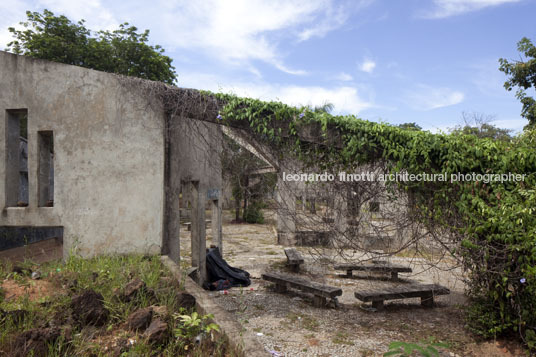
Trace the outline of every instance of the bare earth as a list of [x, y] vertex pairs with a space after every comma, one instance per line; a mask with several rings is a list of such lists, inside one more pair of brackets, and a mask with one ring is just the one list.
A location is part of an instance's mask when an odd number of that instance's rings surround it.
[[[464, 288], [461, 278], [461, 271], [446, 263], [441, 263], [441, 269], [433, 268], [422, 258], [392, 257], [389, 262], [411, 266], [413, 273], [400, 275], [403, 281], [396, 283], [376, 277], [346, 278], [332, 268], [334, 259], [343, 262], [332, 250], [312, 251], [308, 247], [297, 247], [306, 261], [298, 275], [315, 281], [342, 288], [343, 294], [338, 300], [340, 306], [326, 309], [312, 307], [312, 297], [297, 291], [284, 294], [275, 293], [271, 288], [271, 283], [261, 280], [261, 274], [266, 271], [280, 271], [291, 274], [285, 267], [286, 258], [282, 246], [278, 245], [274, 225], [274, 218], [267, 213], [267, 224], [230, 224], [232, 217], [225, 213], [223, 230], [223, 257], [232, 266], [244, 269], [251, 274], [252, 284], [246, 288], [233, 288], [226, 292], [210, 292], [217, 302], [226, 310], [235, 314], [243, 325], [244, 333], [256, 336], [273, 356], [382, 356], [388, 349], [389, 342], [397, 341], [414, 342], [424, 344], [436, 342], [447, 342], [451, 347], [441, 352], [442, 356], [486, 356], [490, 357], [525, 356], [518, 344], [507, 341], [481, 342], [464, 328], [463, 306], [467, 303], [463, 293]], [[371, 311], [369, 304], [363, 304], [354, 297], [354, 291], [409, 283], [407, 282], [438, 283], [451, 289], [451, 295], [435, 297], [436, 307], [432, 309], [421, 307], [419, 298], [387, 301], [383, 312]], [[190, 233], [181, 228], [181, 255], [184, 263], [190, 260]], [[359, 252], [344, 252], [359, 259]], [[210, 228], [207, 232], [207, 245], [210, 245]]]

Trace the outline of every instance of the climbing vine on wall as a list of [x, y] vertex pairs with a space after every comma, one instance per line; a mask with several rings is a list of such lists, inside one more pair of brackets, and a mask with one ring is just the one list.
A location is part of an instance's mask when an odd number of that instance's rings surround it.
[[296, 108], [277, 102], [268, 102], [226, 94], [218, 94], [181, 89], [159, 83], [123, 78], [123, 82], [129, 89], [138, 88], [156, 105], [176, 119], [185, 117], [206, 118], [245, 130], [257, 140], [267, 145], [282, 157], [292, 154], [307, 166], [322, 170], [356, 170], [360, 165], [381, 161], [386, 162], [389, 173], [428, 174], [445, 174], [447, 178], [459, 174], [511, 174], [525, 175], [521, 181], [439, 181], [433, 182], [417, 181], [392, 183], [408, 193], [415, 219], [450, 232], [456, 241], [451, 253], [462, 260], [468, 275], [467, 292], [472, 302], [468, 312], [469, 327], [475, 332], [487, 337], [516, 332], [532, 350], [536, 348], [536, 236], [536, 130], [528, 130], [511, 141], [496, 141], [468, 135], [432, 134], [428, 132], [408, 130], [383, 123], [368, 122], [353, 116], [335, 116], [306, 107]]
[[[530, 348], [536, 349], [536, 243], [536, 168], [535, 131], [527, 131], [510, 142], [497, 141], [466, 135], [433, 134], [423, 131], [412, 131], [382, 123], [376, 123], [358, 119], [354, 116], [333, 116], [324, 112], [316, 112], [306, 107], [296, 108], [277, 102], [269, 102], [223, 94], [213, 94], [225, 104], [217, 117], [225, 124], [247, 123], [253, 135], [276, 148], [288, 150], [290, 145], [298, 157], [311, 167], [355, 169], [360, 165], [380, 160], [387, 161], [390, 173], [429, 174], [444, 174], [449, 179], [445, 182], [395, 182], [411, 195], [413, 208], [418, 212], [417, 218], [430, 224], [450, 229], [458, 239], [458, 247], [451, 252], [462, 258], [469, 277], [468, 292], [473, 301], [468, 313], [470, 329], [482, 335], [491, 336], [514, 332], [518, 333]], [[523, 180], [513, 181], [511, 175], [508, 181], [489, 180], [451, 181], [451, 175], [472, 174], [503, 174], [524, 175]], [[319, 128], [317, 133], [304, 133], [306, 128]]]

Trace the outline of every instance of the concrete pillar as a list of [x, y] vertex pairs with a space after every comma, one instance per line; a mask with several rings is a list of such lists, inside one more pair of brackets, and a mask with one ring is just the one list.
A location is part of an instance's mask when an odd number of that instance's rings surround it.
[[296, 208], [296, 197], [288, 182], [283, 181], [282, 174], [278, 174], [277, 191], [276, 197], [277, 203], [277, 221], [278, 243], [285, 246], [296, 245], [296, 226], [295, 222]]
[[212, 219], [211, 217], [212, 240], [212, 244], [218, 247], [221, 255], [223, 256], [223, 252], [222, 225], [222, 212], [221, 199], [216, 200], [212, 200], [211, 203]]
[[334, 217], [334, 229], [335, 231], [334, 242], [335, 247], [342, 247], [348, 239], [347, 235], [348, 231], [348, 225], [347, 221], [348, 215], [348, 206], [346, 190], [342, 187], [335, 192], [334, 197], [333, 203]]
[[181, 180], [180, 167], [180, 151], [179, 140], [171, 140], [174, 136], [175, 132], [170, 125], [170, 118], [167, 117], [165, 131], [165, 158], [164, 179], [165, 193], [164, 220], [164, 234], [161, 251], [163, 255], [167, 255], [173, 261], [178, 264], [180, 260], [180, 197], [181, 191], [187, 192], [189, 187], [185, 186], [183, 191], [184, 184]]
[[191, 189], [192, 199], [191, 243], [191, 259], [192, 267], [198, 267], [198, 283], [201, 285], [206, 279], [206, 243], [205, 220], [205, 202], [206, 192], [203, 192], [199, 181], [192, 181], [190, 185]]

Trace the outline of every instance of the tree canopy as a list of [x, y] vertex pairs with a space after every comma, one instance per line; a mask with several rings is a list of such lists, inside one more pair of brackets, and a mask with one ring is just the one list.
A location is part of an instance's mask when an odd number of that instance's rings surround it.
[[487, 138], [497, 140], [508, 141], [512, 139], [512, 130], [510, 129], [499, 128], [491, 123], [494, 119], [494, 116], [488, 115], [487, 116], [481, 113], [474, 112], [470, 113], [463, 112], [462, 117], [465, 125], [459, 125], [449, 130], [450, 134], [455, 134], [472, 135], [481, 138]]
[[44, 10], [43, 13], [26, 11], [27, 21], [21, 23], [25, 30], [18, 30], [12, 27], [8, 28], [15, 39], [9, 43], [7, 50], [17, 54], [89, 68], [97, 70], [131, 76], [172, 84], [176, 81], [177, 76], [172, 65], [172, 59], [164, 54], [164, 50], [160, 45], [153, 46], [148, 44], [149, 30], [139, 33], [137, 28], [126, 23], [121, 24], [117, 30], [111, 31], [93, 31], [86, 28], [84, 19], [74, 23], [63, 15], [57, 16], [49, 10]]
[[499, 59], [500, 66], [500, 70], [510, 77], [503, 86], [510, 92], [514, 87], [519, 87], [516, 96], [521, 102], [523, 106], [521, 115], [529, 121], [529, 126], [534, 126], [536, 123], [536, 100], [526, 94], [526, 90], [530, 88], [536, 89], [536, 48], [529, 38], [524, 37], [517, 44], [518, 51], [522, 53], [526, 57], [526, 61], [514, 61], [510, 62], [503, 58]]

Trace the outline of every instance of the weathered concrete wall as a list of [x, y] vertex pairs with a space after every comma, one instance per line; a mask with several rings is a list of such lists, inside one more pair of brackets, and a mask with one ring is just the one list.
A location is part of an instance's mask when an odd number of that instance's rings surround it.
[[[137, 252], [159, 253], [162, 245], [164, 200], [164, 141], [163, 128], [164, 114], [147, 109], [143, 104], [144, 98], [131, 93], [121, 86], [116, 75], [19, 56], [0, 51], [0, 116], [2, 120], [0, 127], [0, 175], [2, 183], [6, 177], [5, 110], [28, 108], [29, 192], [29, 207], [5, 207], [6, 190], [0, 186], [0, 225], [13, 226], [64, 226], [64, 254], [76, 246], [83, 255], [110, 253]], [[54, 139], [54, 207], [38, 207], [38, 131], [53, 130]]]
[[191, 234], [192, 260], [192, 265], [199, 267], [201, 281], [205, 278], [205, 248], [208, 243], [206, 242], [205, 219], [212, 219], [212, 231], [218, 234], [216, 245], [221, 247], [221, 201], [218, 201], [218, 206], [212, 205], [213, 217], [205, 217], [205, 208], [209, 199], [206, 193], [210, 190], [219, 190], [221, 199], [222, 176], [221, 171], [221, 152], [223, 136], [220, 125], [178, 117], [173, 117], [170, 122], [169, 131], [169, 158], [170, 172], [168, 192], [168, 204], [169, 208], [167, 222], [168, 232], [167, 245], [163, 251], [171, 257], [174, 261], [178, 261], [180, 222], [179, 196], [182, 192], [183, 198], [182, 202], [190, 201], [192, 205], [191, 214], [192, 230]]

